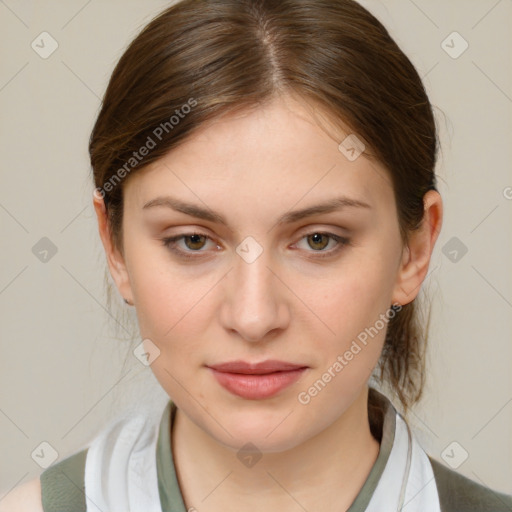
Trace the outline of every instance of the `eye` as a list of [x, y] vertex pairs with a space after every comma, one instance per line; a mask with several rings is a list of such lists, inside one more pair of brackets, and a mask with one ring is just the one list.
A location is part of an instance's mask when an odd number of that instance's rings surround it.
[[[170, 237], [162, 239], [163, 245], [180, 256], [186, 258], [196, 258], [197, 256], [186, 253], [197, 253], [206, 252], [201, 250], [205, 245], [208, 240], [213, 241], [208, 235], [201, 233], [188, 233]], [[184, 241], [186, 249], [179, 248], [177, 242], [181, 240]]]
[[[313, 251], [307, 251], [310, 252], [320, 253], [313, 256], [314, 257], [328, 257], [333, 255], [342, 249], [342, 248], [350, 243], [349, 239], [329, 232], [314, 232], [304, 236], [301, 240], [305, 240], [310, 248], [313, 248]], [[329, 246], [330, 240], [335, 242], [334, 248], [327, 251], [323, 250]]]
[[[208, 251], [201, 250], [206, 246], [208, 241], [214, 242], [209, 236], [203, 233], [185, 233], [173, 237], [169, 237], [162, 239], [163, 245], [180, 257], [188, 259], [202, 257], [201, 254]], [[350, 243], [350, 239], [328, 232], [313, 232], [302, 237], [301, 240], [306, 240], [309, 247], [314, 250], [306, 252], [319, 253], [312, 256], [315, 258], [329, 257], [339, 252], [342, 248]], [[323, 250], [330, 245], [331, 241], [335, 242], [334, 248], [327, 251]], [[184, 241], [185, 248], [179, 246], [179, 241]], [[213, 244], [218, 248], [218, 244]]]

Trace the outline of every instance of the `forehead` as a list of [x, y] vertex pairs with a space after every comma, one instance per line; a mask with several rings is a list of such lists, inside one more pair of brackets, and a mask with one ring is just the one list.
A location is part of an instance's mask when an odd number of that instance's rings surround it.
[[[393, 206], [394, 196], [390, 178], [387, 171], [377, 161], [367, 158], [364, 152], [353, 161], [338, 146], [350, 132], [328, 124], [320, 111], [311, 112], [311, 106], [289, 97], [281, 97], [259, 108], [224, 116], [203, 126], [179, 146], [157, 161], [133, 174], [125, 185], [125, 200], [127, 208], [141, 209], [146, 202], [165, 194], [204, 204], [226, 212], [226, 216], [244, 214], [240, 210], [241, 201], [246, 212], [271, 211], [276, 216], [293, 206], [302, 207], [342, 195], [371, 204], [372, 208], [381, 212]], [[323, 127], [318, 125], [323, 118]], [[237, 210], [230, 211], [230, 205]]]

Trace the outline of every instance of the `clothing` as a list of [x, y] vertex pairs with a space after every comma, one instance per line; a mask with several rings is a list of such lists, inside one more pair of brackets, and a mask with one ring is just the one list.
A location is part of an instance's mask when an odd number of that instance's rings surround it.
[[[125, 416], [110, 424], [83, 450], [46, 469], [41, 475], [42, 502], [44, 512], [165, 512], [187, 512], [176, 475], [171, 446], [170, 434], [176, 410], [175, 404], [169, 400], [159, 422], [143, 415]], [[412, 435], [409, 484], [404, 496], [403, 511], [478, 512], [512, 512], [512, 496], [496, 492], [466, 478], [426, 455]], [[375, 389], [370, 388], [369, 399], [370, 425], [372, 433], [380, 443], [379, 454], [363, 486], [347, 512], [385, 512], [397, 510], [383, 506], [399, 500], [402, 481], [401, 472], [406, 473], [408, 436], [406, 423], [387, 398]]]

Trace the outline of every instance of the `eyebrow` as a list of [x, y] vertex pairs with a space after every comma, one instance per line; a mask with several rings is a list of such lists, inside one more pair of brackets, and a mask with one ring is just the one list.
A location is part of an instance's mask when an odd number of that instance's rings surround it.
[[[362, 201], [344, 196], [340, 196], [331, 199], [325, 202], [302, 209], [288, 212], [281, 216], [277, 221], [277, 225], [290, 224], [315, 215], [329, 213], [341, 210], [348, 207], [354, 207], [371, 209], [370, 205]], [[160, 196], [145, 203], [142, 209], [147, 209], [155, 207], [167, 207], [179, 212], [201, 219], [226, 226], [228, 226], [226, 219], [219, 213], [209, 209], [168, 196]]]

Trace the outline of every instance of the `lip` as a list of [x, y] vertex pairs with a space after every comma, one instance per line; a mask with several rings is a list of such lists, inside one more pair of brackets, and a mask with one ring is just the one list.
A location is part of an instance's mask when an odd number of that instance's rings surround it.
[[268, 360], [257, 363], [251, 363], [241, 360], [232, 361], [208, 366], [210, 368], [220, 372], [253, 375], [258, 375], [284, 371], [291, 371], [306, 367], [305, 365], [297, 364], [276, 360]]
[[246, 399], [261, 399], [268, 398], [275, 395], [298, 380], [307, 368], [306, 366], [297, 364], [274, 360], [269, 360], [258, 363], [250, 363], [239, 360], [208, 366], [216, 379], [224, 388], [233, 394]]

